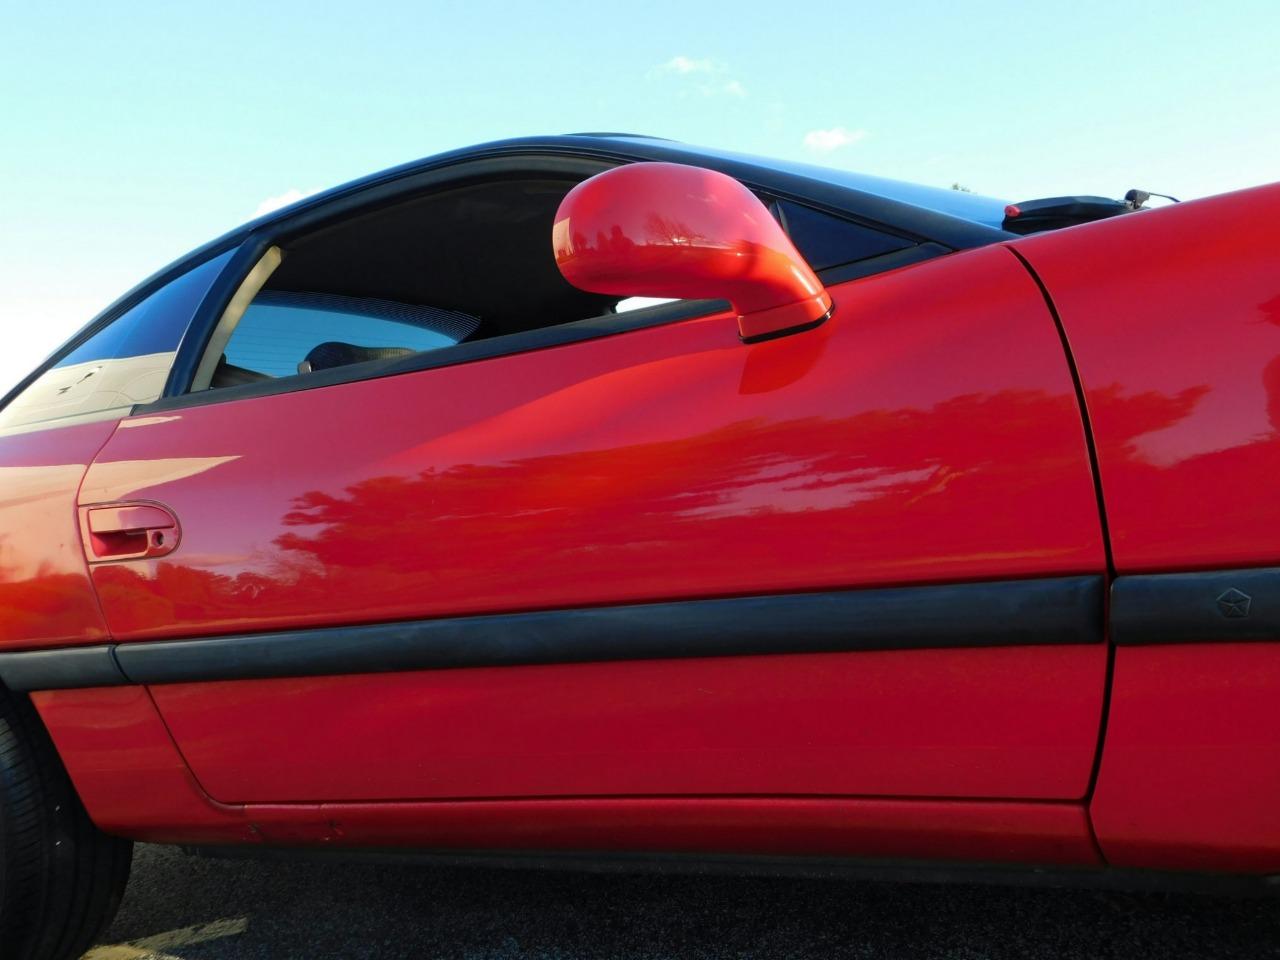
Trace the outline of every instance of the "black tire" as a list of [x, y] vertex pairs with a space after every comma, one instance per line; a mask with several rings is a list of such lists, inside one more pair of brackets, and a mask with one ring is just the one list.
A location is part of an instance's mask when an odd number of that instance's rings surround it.
[[27, 698], [10, 693], [0, 686], [0, 960], [72, 960], [81, 956], [113, 918], [128, 880], [133, 843], [101, 833], [89, 819], [36, 712]]

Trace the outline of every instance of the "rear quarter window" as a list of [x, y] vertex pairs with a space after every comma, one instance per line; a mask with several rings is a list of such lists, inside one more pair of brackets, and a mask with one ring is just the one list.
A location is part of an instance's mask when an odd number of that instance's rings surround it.
[[916, 241], [889, 233], [791, 201], [777, 201], [780, 218], [794, 245], [814, 270], [820, 271], [916, 246]]

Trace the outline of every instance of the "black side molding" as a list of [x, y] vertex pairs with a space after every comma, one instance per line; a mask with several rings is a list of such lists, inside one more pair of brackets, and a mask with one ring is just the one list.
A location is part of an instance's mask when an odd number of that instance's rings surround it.
[[1111, 592], [1111, 638], [1118, 645], [1280, 640], [1280, 568], [1256, 568], [1200, 572], [1121, 576], [1114, 581]]
[[[406, 671], [413, 670], [674, 658], [1101, 642], [1103, 579], [1099, 576], [1069, 577], [671, 602], [468, 617], [183, 640], [132, 643], [38, 654], [39, 660], [20, 660], [32, 654], [0, 654], [0, 678], [12, 689], [32, 690], [130, 683], [147, 684]], [[107, 660], [119, 667], [114, 674], [104, 668]], [[59, 663], [59, 653], [74, 659]]]
[[[208, 638], [0, 653], [0, 682], [17, 691], [124, 685], [368, 673], [414, 670], [674, 658], [1101, 642], [1103, 577], [1069, 577], [688, 601], [466, 617]], [[1110, 637], [1116, 645], [1260, 641], [1280, 641], [1280, 567], [1121, 576], [1111, 586]]]
[[10, 690], [19, 691], [124, 685], [130, 681], [120, 669], [113, 654], [113, 647], [108, 645], [91, 646], [53, 649], [0, 654], [0, 681]]

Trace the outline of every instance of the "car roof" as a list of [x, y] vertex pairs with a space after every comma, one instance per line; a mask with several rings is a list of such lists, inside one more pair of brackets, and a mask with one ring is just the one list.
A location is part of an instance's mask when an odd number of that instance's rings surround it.
[[321, 192], [251, 222], [241, 229], [268, 224], [285, 216], [371, 186], [445, 164], [488, 155], [544, 151], [570, 153], [578, 151], [625, 160], [669, 160], [696, 164], [700, 160], [713, 160], [834, 185], [852, 191], [923, 209], [993, 229], [1000, 229], [1007, 200], [865, 174], [847, 170], [689, 144], [650, 135], [616, 132], [592, 132], [561, 135], [524, 137], [495, 141], [437, 154], [374, 173]]
[[865, 193], [921, 207], [995, 228], [1000, 228], [1004, 218], [1004, 209], [1009, 201], [953, 188], [941, 188], [862, 173], [850, 170], [682, 143], [648, 135], [623, 133], [585, 133], [570, 136], [616, 141], [645, 142], [670, 146], [700, 156], [734, 159], [765, 169], [794, 174], [838, 184]]

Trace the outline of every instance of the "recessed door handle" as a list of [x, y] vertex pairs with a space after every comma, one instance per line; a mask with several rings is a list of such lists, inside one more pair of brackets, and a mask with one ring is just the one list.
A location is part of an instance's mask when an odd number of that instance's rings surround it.
[[165, 506], [154, 503], [111, 503], [82, 508], [82, 529], [87, 556], [90, 562], [97, 562], [152, 558], [166, 555], [177, 547], [180, 537], [180, 530], [176, 516]]

